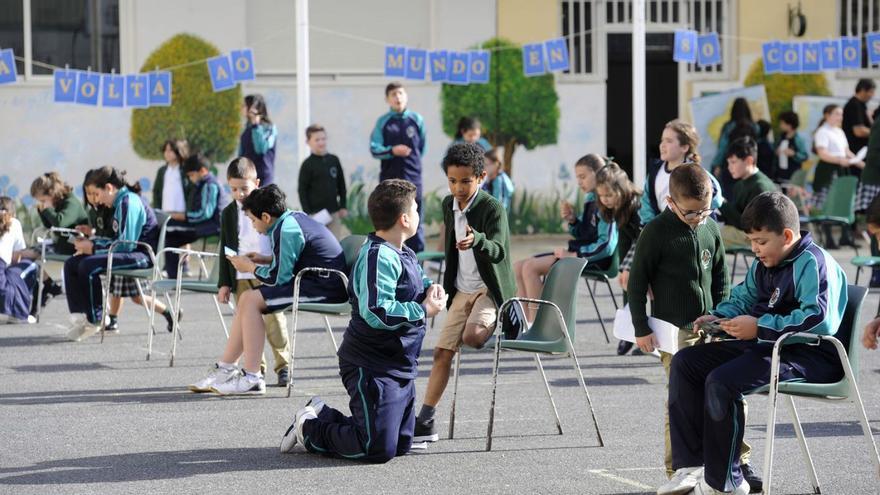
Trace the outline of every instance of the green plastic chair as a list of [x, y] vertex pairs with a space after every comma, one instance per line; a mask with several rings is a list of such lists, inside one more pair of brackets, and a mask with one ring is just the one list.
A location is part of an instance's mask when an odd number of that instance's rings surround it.
[[520, 298], [516, 297], [508, 300], [499, 309], [498, 315], [504, 314], [510, 304], [532, 303], [540, 305], [533, 324], [515, 340], [502, 339], [500, 319], [496, 326], [494, 346], [493, 382], [487, 436], [486, 450], [491, 451], [497, 391], [497, 382], [502, 349], [507, 350], [533, 353], [537, 367], [542, 377], [555, 418], [558, 432], [562, 435], [562, 426], [540, 358], [539, 354], [568, 355], [571, 359], [590, 411], [599, 446], [604, 445], [592, 403], [574, 347], [575, 329], [576, 323], [577, 287], [587, 260], [580, 258], [564, 258], [555, 263], [546, 277], [541, 299]]
[[[875, 465], [876, 472], [880, 472], [880, 459], [857, 384], [856, 373], [859, 369], [859, 316], [867, 291], [865, 287], [851, 285], [847, 287], [848, 300], [843, 319], [835, 336], [824, 336], [807, 333], [792, 333], [781, 336], [775, 343], [772, 356], [770, 384], [749, 393], [767, 393], [769, 397], [769, 412], [764, 464], [764, 494], [770, 494], [772, 478], [772, 464], [775, 435], [777, 400], [780, 394], [786, 396], [788, 405], [792, 415], [794, 429], [802, 451], [814, 493], [820, 494], [820, 486], [793, 399], [795, 397], [812, 399], [826, 402], [843, 401], [852, 404], [855, 408], [864, 433], [872, 450], [872, 459]], [[779, 369], [780, 351], [786, 344], [809, 342], [818, 343], [822, 341], [831, 342], [836, 349], [844, 370], [845, 377], [836, 383], [808, 383], [801, 381], [779, 382]]]
[[[151, 267], [138, 269], [121, 269], [113, 270], [113, 257], [109, 255], [105, 281], [107, 285], [104, 291], [103, 310], [101, 315], [106, 315], [108, 310], [110, 292], [109, 287], [113, 275], [134, 278], [139, 295], [143, 298], [144, 293], [141, 281], [149, 281], [151, 288], [151, 298], [155, 299], [156, 294], [151, 285], [161, 278], [162, 269], [164, 265], [163, 257], [157, 258], [156, 253], [164, 250], [167, 227], [170, 217], [167, 213], [156, 211], [155, 215], [160, 229], [156, 252], [150, 245], [143, 242], [129, 241], [116, 241], [111, 244], [108, 253], [112, 255], [117, 248], [124, 245], [134, 245], [145, 249], [151, 260]], [[155, 305], [151, 303], [151, 308], [144, 308], [150, 321], [150, 327], [148, 335], [148, 351], [146, 360], [150, 360], [150, 352], [152, 337], [155, 332]], [[101, 342], [103, 343], [106, 329], [105, 319], [101, 326]], [[166, 298], [170, 304], [170, 298], [166, 293]]]
[[[595, 295], [599, 282], [605, 282], [610, 294], [616, 311], [619, 308], [610, 280], [616, 278], [619, 272], [619, 256], [616, 249], [611, 259], [611, 264], [607, 270], [596, 270], [584, 269], [582, 273], [594, 307], [606, 341], [606, 343], [610, 343], [603, 317], [596, 302]], [[591, 288], [590, 282], [593, 280], [594, 284]]]
[[[211, 295], [222, 327], [227, 340], [229, 336], [227, 326], [217, 298], [220, 266], [219, 260], [220, 253], [214, 253], [174, 248], [165, 248], [157, 254], [162, 259], [166, 252], [176, 252], [181, 255], [178, 261], [179, 265], [178, 273], [182, 275], [182, 267], [185, 254], [189, 257], [194, 257], [198, 260], [201, 272], [209, 273], [208, 279], [164, 279], [153, 282], [152, 287], [155, 292], [167, 294], [171, 292], [175, 293], [175, 304], [171, 305], [173, 322], [172, 341], [172, 348], [169, 366], [173, 367], [176, 354], [176, 345], [178, 340], [183, 340], [178, 319], [181, 305], [181, 293], [185, 291]], [[211, 272], [207, 270], [204, 258], [215, 258], [219, 258], [213, 262]], [[234, 307], [231, 298], [228, 305], [234, 312]], [[148, 356], [151, 351], [151, 341], [148, 345]]]
[[293, 304], [292, 308], [293, 316], [293, 325], [289, 341], [289, 379], [287, 389], [287, 396], [290, 397], [293, 387], [293, 379], [295, 348], [298, 320], [298, 314], [302, 312], [322, 315], [327, 333], [333, 345], [334, 351], [338, 351], [338, 346], [329, 321], [329, 316], [349, 316], [351, 312], [351, 306], [348, 301], [340, 303], [324, 303], [300, 302], [299, 298], [301, 279], [307, 273], [318, 273], [330, 279], [330, 275], [336, 275], [342, 282], [347, 289], [349, 282], [348, 276], [351, 272], [353, 266], [357, 260], [361, 248], [368, 238], [363, 235], [350, 235], [340, 241], [346, 262], [346, 272], [324, 268], [314, 267], [308, 267], [301, 270], [297, 275], [294, 282]]
[[750, 247], [734, 245], [729, 246], [725, 246], [725, 254], [733, 254], [733, 258], [731, 266], [731, 274], [730, 279], [732, 284], [736, 274], [737, 262], [740, 256], [742, 256], [742, 260], [747, 273], [750, 267], [749, 257], [754, 258], [754, 253]]
[[[822, 211], [820, 214], [809, 216], [809, 222], [823, 226], [838, 226], [848, 230], [855, 221], [855, 205], [858, 182], [858, 178], [854, 176], [845, 176], [843, 177], [837, 177], [832, 183], [828, 191]], [[858, 251], [856, 248], [856, 255], [858, 256]]]

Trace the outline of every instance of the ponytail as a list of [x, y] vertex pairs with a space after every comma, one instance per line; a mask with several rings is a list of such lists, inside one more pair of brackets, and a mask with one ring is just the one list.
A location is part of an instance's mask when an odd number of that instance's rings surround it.
[[98, 188], [104, 188], [107, 184], [111, 184], [118, 189], [126, 187], [131, 191], [139, 194], [142, 190], [139, 183], [129, 183], [125, 181], [126, 172], [122, 171], [110, 166], [105, 166], [91, 170], [86, 179], [84, 186], [92, 186]]

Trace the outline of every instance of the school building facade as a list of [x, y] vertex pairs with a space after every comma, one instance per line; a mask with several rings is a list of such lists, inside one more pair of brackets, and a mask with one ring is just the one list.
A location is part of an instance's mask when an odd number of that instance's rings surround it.
[[[558, 144], [516, 151], [514, 180], [529, 190], [558, 189], [571, 182], [570, 167], [579, 156], [592, 151], [615, 156], [627, 168], [631, 162], [631, 0], [323, 0], [310, 2], [311, 118], [328, 128], [330, 151], [338, 155], [351, 180], [376, 180], [379, 163], [369, 155], [369, 135], [378, 116], [385, 112], [383, 62], [385, 44], [433, 49], [466, 50], [496, 36], [524, 44], [566, 36], [571, 60], [571, 70], [554, 75], [560, 110]], [[276, 178], [296, 205], [297, 149], [305, 143], [296, 126], [296, 20], [294, 2], [287, 0], [0, 0], [0, 48], [11, 48], [25, 60], [18, 62], [19, 82], [0, 87], [0, 148], [6, 152], [1, 174], [10, 177], [0, 193], [16, 185], [20, 197], [39, 171], [59, 170], [66, 179], [79, 185], [84, 170], [107, 163], [129, 170], [131, 178], [153, 178], [159, 164], [136, 156], [130, 142], [131, 110], [52, 103], [52, 65], [105, 72], [134, 73], [160, 44], [179, 33], [192, 33], [217, 46], [222, 53], [245, 47], [253, 48], [258, 80], [244, 85], [243, 93], [258, 92], [266, 96], [271, 116], [280, 130]], [[654, 152], [663, 123], [678, 116], [687, 117], [687, 100], [705, 93], [740, 87], [751, 64], [761, 56], [761, 42], [777, 39], [810, 40], [880, 31], [880, 0], [647, 0], [647, 133], [650, 151]], [[450, 138], [441, 131], [440, 85], [429, 81], [409, 81], [410, 107], [425, 117], [428, 147], [424, 168], [425, 190], [446, 190], [439, 164]], [[680, 28], [720, 33], [722, 64], [705, 68], [672, 61], [673, 31]], [[858, 77], [877, 76], [877, 70], [867, 68], [828, 75], [833, 94], [849, 96]], [[553, 173], [528, 174], [529, 169]]]

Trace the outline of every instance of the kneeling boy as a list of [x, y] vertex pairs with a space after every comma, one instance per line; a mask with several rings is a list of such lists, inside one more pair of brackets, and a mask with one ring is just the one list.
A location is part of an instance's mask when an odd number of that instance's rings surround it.
[[[784, 333], [806, 332], [824, 335], [834, 335], [842, 319], [847, 300], [845, 273], [830, 255], [814, 243], [809, 233], [800, 231], [798, 211], [790, 199], [778, 192], [765, 192], [756, 197], [742, 214], [742, 224], [756, 256], [744, 282], [734, 288], [730, 299], [718, 305], [715, 310], [695, 321], [695, 332], [702, 324], [724, 318], [719, 327], [733, 339], [680, 350], [672, 360], [668, 400], [673, 461], [676, 474], [670, 482], [659, 489], [658, 494], [687, 493], [749, 493], [749, 486], [742, 475], [738, 456], [744, 430], [743, 394], [769, 383], [773, 343]], [[835, 382], [843, 376], [842, 368], [833, 346], [827, 341], [818, 346], [803, 344], [786, 345], [780, 361], [780, 381], [803, 380], [813, 383]]]

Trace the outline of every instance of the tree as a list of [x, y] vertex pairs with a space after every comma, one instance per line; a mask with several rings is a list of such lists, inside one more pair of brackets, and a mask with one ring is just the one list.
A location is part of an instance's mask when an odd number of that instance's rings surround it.
[[441, 93], [443, 131], [451, 137], [456, 133], [458, 121], [463, 116], [478, 117], [482, 123], [483, 133], [493, 145], [504, 147], [504, 161], [507, 172], [512, 173], [513, 168], [512, 157], [518, 144], [530, 150], [542, 145], [556, 144], [560, 114], [553, 74], [527, 78], [523, 71], [521, 47], [502, 39], [491, 39], [482, 45], [482, 49], [491, 50], [490, 79], [488, 84], [454, 85], [444, 84]]
[[[187, 139], [192, 150], [200, 151], [216, 162], [228, 159], [236, 150], [241, 121], [239, 110], [242, 100], [242, 94], [239, 86], [222, 92], [213, 93], [206, 62], [202, 62], [174, 69], [172, 75], [172, 105], [168, 107], [154, 107], [134, 110], [132, 115], [131, 138], [134, 150], [140, 157], [153, 160], [162, 160], [161, 145], [168, 139]], [[220, 55], [219, 49], [194, 35], [178, 34], [161, 45], [148, 57], [141, 68], [141, 72], [178, 66]]]
[[744, 81], [744, 87], [764, 84], [770, 113], [774, 127], [778, 124], [778, 116], [781, 112], [792, 110], [792, 97], [799, 95], [806, 95], [827, 96], [831, 95], [827, 80], [823, 74], [765, 74], [762, 60], [758, 59], [752, 64]]

